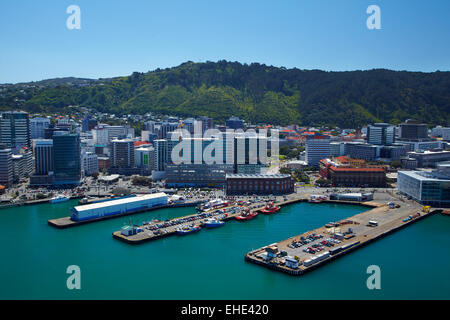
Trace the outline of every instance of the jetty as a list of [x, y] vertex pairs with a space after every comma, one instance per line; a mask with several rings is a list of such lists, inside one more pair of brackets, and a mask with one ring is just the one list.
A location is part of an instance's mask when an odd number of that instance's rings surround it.
[[[220, 221], [228, 221], [243, 213], [245, 208], [237, 209], [237, 205], [232, 205], [218, 209], [214, 209], [200, 213], [193, 214], [164, 221], [159, 221], [136, 227], [142, 231], [132, 235], [126, 235], [122, 234], [121, 230], [113, 232], [113, 238], [129, 244], [138, 244], [171, 236], [177, 234], [177, 229], [190, 226], [196, 226], [203, 227], [207, 219], [211, 218], [215, 218]], [[249, 211], [252, 212], [257, 211], [263, 208], [266, 204], [264, 203]]]
[[334, 221], [318, 228], [263, 247], [249, 252], [244, 256], [246, 261], [271, 269], [289, 274], [298, 276], [317, 268], [361, 247], [434, 214], [443, 210], [432, 210], [428, 207], [422, 207], [418, 204], [412, 202], [404, 203], [400, 206], [392, 207], [385, 203], [373, 201], [362, 204], [374, 208], [341, 221]]
[[141, 213], [153, 211], [159, 209], [167, 208], [186, 207], [192, 207], [197, 205], [201, 202], [197, 201], [190, 202], [180, 203], [163, 205], [159, 206], [155, 206], [151, 208], [146, 208], [125, 213], [112, 215], [102, 216], [97, 218], [93, 218], [88, 220], [73, 221], [70, 216], [62, 217], [63, 218], [52, 219], [48, 220], [48, 225], [59, 229], [63, 229], [78, 226], [85, 224], [97, 222], [105, 220], [117, 218]]

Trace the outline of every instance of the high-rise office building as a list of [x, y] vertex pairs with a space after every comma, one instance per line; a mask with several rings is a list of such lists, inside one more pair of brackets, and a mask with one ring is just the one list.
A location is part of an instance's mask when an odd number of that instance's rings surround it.
[[135, 166], [138, 168], [142, 168], [148, 172], [150, 172], [155, 169], [154, 168], [155, 150], [153, 147], [140, 147], [136, 149], [135, 150]]
[[156, 139], [158, 140], [154, 140], [154, 150], [154, 170], [157, 171], [165, 171], [165, 168], [168, 161], [167, 151], [167, 147], [168, 141], [164, 139]]
[[107, 129], [108, 133], [108, 137], [109, 141], [116, 139], [134, 138], [134, 129], [129, 127], [130, 126], [114, 126], [106, 125], [105, 128]]
[[[243, 134], [235, 135], [233, 156], [234, 158], [234, 169], [236, 173], [251, 174], [260, 174], [262, 169], [267, 165], [267, 137], [263, 136]], [[224, 152], [231, 152], [228, 150], [224, 150]]]
[[25, 146], [26, 147], [30, 148], [31, 144], [30, 129], [30, 122], [28, 113], [24, 112], [12, 111], [3, 112], [1, 116], [0, 129], [0, 138], [1, 142], [14, 151], [16, 151]]
[[91, 175], [94, 173], [98, 173], [99, 171], [98, 160], [98, 156], [93, 152], [84, 152], [82, 156], [82, 160], [83, 170], [85, 175]]
[[34, 145], [35, 167], [35, 175], [47, 175], [54, 170], [53, 167], [53, 140], [49, 139], [39, 139], [34, 141]]
[[5, 145], [4, 144], [0, 144], [0, 184], [5, 186], [8, 187], [12, 185], [13, 183], [13, 167], [12, 154], [12, 150]]
[[413, 140], [426, 139], [428, 138], [428, 129], [426, 124], [424, 124], [412, 119], [408, 119], [404, 123], [400, 124], [400, 138], [403, 139]]
[[325, 135], [317, 134], [306, 136], [306, 161], [309, 166], [318, 166], [320, 160], [327, 158], [330, 156], [331, 149], [330, 144], [330, 137]]
[[116, 168], [133, 168], [135, 160], [134, 159], [134, 141], [130, 139], [116, 139], [111, 141], [111, 167]]
[[43, 139], [45, 136], [45, 129], [50, 127], [50, 119], [46, 118], [34, 118], [30, 120], [31, 139]]
[[109, 133], [107, 129], [108, 126], [103, 124], [99, 124], [93, 129], [92, 130], [93, 137], [93, 141], [95, 145], [107, 145], [109, 142]]
[[22, 178], [30, 176], [33, 171], [33, 157], [32, 152], [25, 147], [22, 147], [17, 153], [12, 155], [13, 165], [13, 170], [14, 182], [18, 181]]
[[385, 123], [376, 123], [367, 127], [367, 141], [369, 144], [380, 145], [389, 145], [395, 143], [395, 126]]
[[204, 132], [209, 129], [212, 129], [213, 127], [213, 119], [206, 116], [203, 116], [198, 119], [200, 122], [201, 120], [202, 128], [202, 132]]
[[86, 114], [82, 121], [82, 132], [86, 132], [90, 131], [95, 128], [95, 127], [97, 124], [98, 123], [96, 119], [91, 118], [91, 116], [87, 114]]
[[78, 185], [81, 180], [81, 155], [80, 138], [78, 134], [73, 134], [62, 132], [56, 132], [53, 136], [53, 141], [54, 163], [53, 161], [54, 169], [54, 185]]
[[50, 124], [48, 128], [44, 128], [44, 139], [52, 139], [55, 132], [65, 132], [69, 133], [70, 132], [70, 128], [68, 127], [58, 127], [53, 124]]

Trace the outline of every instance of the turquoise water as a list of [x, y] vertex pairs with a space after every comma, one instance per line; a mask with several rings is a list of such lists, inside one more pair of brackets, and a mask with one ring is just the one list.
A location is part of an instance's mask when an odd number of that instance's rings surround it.
[[[0, 286], [0, 299], [450, 299], [450, 279], [447, 274], [450, 269], [450, 218], [439, 215], [432, 216], [301, 277], [294, 277], [273, 271], [244, 261], [244, 254], [252, 249], [269, 244], [320, 226], [334, 219], [342, 219], [367, 210], [363, 207], [346, 205], [300, 203], [284, 207], [278, 214], [269, 216], [259, 215], [256, 219], [246, 222], [230, 221], [223, 227], [182, 237], [175, 236], [134, 246], [112, 239], [112, 233], [129, 221], [129, 217], [119, 218], [62, 230], [47, 226], [47, 220], [68, 215], [69, 209], [76, 201], [63, 203], [38, 205], [0, 210], [1, 241]], [[164, 219], [194, 213], [193, 207], [160, 210], [132, 216], [134, 223], [158, 217]], [[81, 269], [81, 290], [67, 290], [66, 285], [66, 268], [70, 265], [78, 265]], [[367, 267], [374, 264], [381, 267], [381, 290], [371, 291], [366, 288]]]

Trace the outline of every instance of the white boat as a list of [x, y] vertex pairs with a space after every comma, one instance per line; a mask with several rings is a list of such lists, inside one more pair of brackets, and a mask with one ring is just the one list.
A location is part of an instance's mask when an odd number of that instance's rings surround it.
[[213, 228], [222, 226], [226, 223], [222, 221], [221, 221], [216, 218], [210, 218], [206, 220], [205, 225], [206, 228]]
[[217, 199], [210, 201], [203, 205], [200, 209], [203, 210], [217, 209], [228, 206], [229, 204], [229, 202], [221, 199]]
[[51, 199], [50, 202], [51, 203], [57, 203], [66, 201], [70, 200], [70, 197], [69, 197], [62, 195], [57, 195]]

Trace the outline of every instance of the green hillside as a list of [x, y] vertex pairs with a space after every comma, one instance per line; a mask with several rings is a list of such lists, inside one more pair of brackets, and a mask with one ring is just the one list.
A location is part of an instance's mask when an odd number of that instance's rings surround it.
[[[177, 67], [166, 69], [159, 69], [146, 73], [134, 73], [130, 76], [90, 82], [86, 85], [59, 85], [35, 87], [12, 86], [3, 88], [0, 94], [0, 110], [21, 109], [31, 112], [66, 112], [69, 105], [86, 106], [100, 111], [118, 114], [151, 112], [184, 116], [196, 116], [207, 115], [222, 122], [233, 114], [255, 123], [266, 122], [277, 124], [297, 123], [304, 125], [316, 125], [325, 124], [343, 127], [355, 127], [378, 121], [398, 123], [408, 118], [414, 118], [433, 125], [450, 125], [450, 72], [420, 73], [379, 69], [367, 71], [333, 72], [280, 68], [254, 63], [249, 65], [236, 62], [219, 61], [202, 63], [187, 62]], [[70, 84], [78, 84], [72, 80]]]

